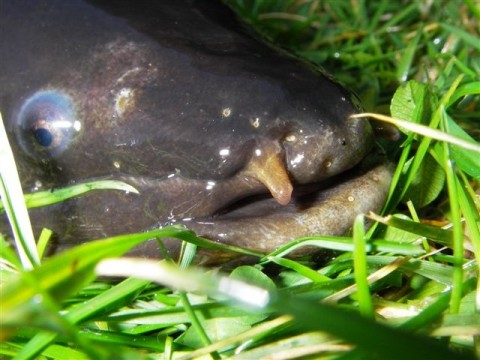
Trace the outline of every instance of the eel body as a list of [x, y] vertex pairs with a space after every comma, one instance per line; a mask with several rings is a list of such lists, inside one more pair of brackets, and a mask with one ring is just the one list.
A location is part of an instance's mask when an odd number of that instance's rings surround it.
[[[207, 238], [267, 253], [295, 237], [311, 235], [340, 235], [347, 232], [357, 214], [380, 209], [385, 199], [390, 179], [388, 167], [363, 161], [370, 153], [374, 139], [368, 121], [348, 118], [359, 110], [351, 94], [320, 71], [257, 40], [237, 19], [231, 10], [222, 3], [190, 0], [150, 1], [16, 0], [2, 2], [0, 41], [2, 64], [0, 68], [0, 107], [18, 165], [25, 192], [59, 188], [96, 179], [114, 179], [124, 181], [137, 189], [139, 194], [116, 191], [97, 191], [62, 203], [30, 211], [36, 233], [43, 227], [52, 228], [57, 236], [56, 251], [96, 238], [140, 231], [169, 224], [183, 224]], [[150, 242], [137, 249], [137, 253], [147, 256], [157, 256], [156, 242]], [[179, 242], [172, 240], [167, 247], [175, 257]], [[6, 220], [2, 219], [1, 229], [7, 229]]]

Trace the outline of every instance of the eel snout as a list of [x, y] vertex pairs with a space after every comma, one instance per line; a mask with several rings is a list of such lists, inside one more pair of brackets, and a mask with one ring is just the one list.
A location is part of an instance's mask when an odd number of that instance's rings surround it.
[[[298, 127], [295, 131], [288, 132], [276, 141], [272, 140], [264, 140], [252, 149], [251, 157], [237, 177], [249, 180], [255, 180], [265, 187], [274, 199], [281, 205], [289, 205], [295, 186], [319, 183], [344, 172], [356, 166], [370, 152], [373, 142], [373, 138], [371, 128], [368, 122], [362, 119], [347, 118], [343, 121], [339, 121], [337, 126], [326, 128], [321, 125], [317, 128], [309, 126]], [[355, 109], [351, 108], [352, 113], [355, 113]], [[312, 122], [303, 122], [307, 125]]]

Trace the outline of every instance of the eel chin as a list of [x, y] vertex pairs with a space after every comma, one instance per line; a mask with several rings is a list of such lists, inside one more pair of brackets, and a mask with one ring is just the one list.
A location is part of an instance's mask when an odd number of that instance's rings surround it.
[[[240, 200], [213, 216], [202, 218], [185, 219], [177, 222], [194, 231], [198, 235], [216, 242], [240, 247], [266, 254], [291, 241], [302, 237], [320, 235], [341, 236], [349, 233], [357, 215], [380, 211], [386, 200], [391, 180], [392, 172], [391, 163], [368, 158], [351, 170], [320, 184], [311, 184], [294, 187], [291, 200], [287, 205], [283, 205], [270, 196], [253, 196]], [[236, 255], [200, 250], [198, 261], [207, 264], [223, 263], [232, 259]], [[136, 248], [131, 254], [139, 256], [150, 256], [159, 250], [156, 242], [150, 241]], [[313, 254], [320, 249], [309, 247], [302, 247], [289, 255], [294, 257]], [[171, 251], [173, 247], [171, 242], [167, 240], [167, 248]], [[177, 255], [175, 250], [172, 255]], [[178, 252], [178, 246], [174, 246]]]

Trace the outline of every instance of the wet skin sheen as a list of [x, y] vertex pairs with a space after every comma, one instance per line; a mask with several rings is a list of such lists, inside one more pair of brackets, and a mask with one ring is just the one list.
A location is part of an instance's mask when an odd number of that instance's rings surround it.
[[[267, 253], [296, 237], [319, 234], [340, 235], [348, 231], [357, 213], [379, 210], [384, 201], [390, 177], [386, 166], [361, 163], [370, 151], [373, 141], [371, 129], [367, 121], [349, 119], [357, 110], [349, 93], [316, 70], [257, 41], [245, 31], [227, 7], [212, 1], [118, 1], [113, 2], [70, 0], [16, 0], [3, 3], [0, 21], [0, 50], [2, 54], [0, 73], [0, 106], [26, 192], [60, 187], [101, 178], [123, 180], [137, 189], [141, 195], [112, 191], [98, 191], [60, 204], [30, 211], [36, 233], [43, 227], [52, 228], [58, 236], [57, 250], [89, 240], [176, 223], [184, 224], [207, 238]], [[159, 255], [154, 241], [136, 250], [149, 257]], [[173, 239], [167, 246], [174, 256], [180, 244]]]

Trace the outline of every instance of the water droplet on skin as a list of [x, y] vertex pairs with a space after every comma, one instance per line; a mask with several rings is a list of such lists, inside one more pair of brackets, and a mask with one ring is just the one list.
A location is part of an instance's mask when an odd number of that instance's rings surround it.
[[290, 163], [293, 168], [294, 168], [303, 161], [304, 157], [304, 154], [298, 154]]
[[207, 183], [206, 190], [211, 190], [215, 187], [216, 183], [217, 182], [212, 181], [208, 181]]
[[226, 148], [225, 149], [221, 149], [219, 152], [219, 155], [223, 157], [229, 156], [230, 154], [230, 149]]
[[352, 202], [356, 199], [352, 196], [348, 196], [348, 201], [350, 202]]
[[113, 164], [114, 167], [118, 169], [122, 166], [121, 165], [119, 161], [114, 161]]
[[33, 191], [37, 191], [42, 188], [43, 185], [41, 181], [40, 180], [36, 180], [34, 183]]

